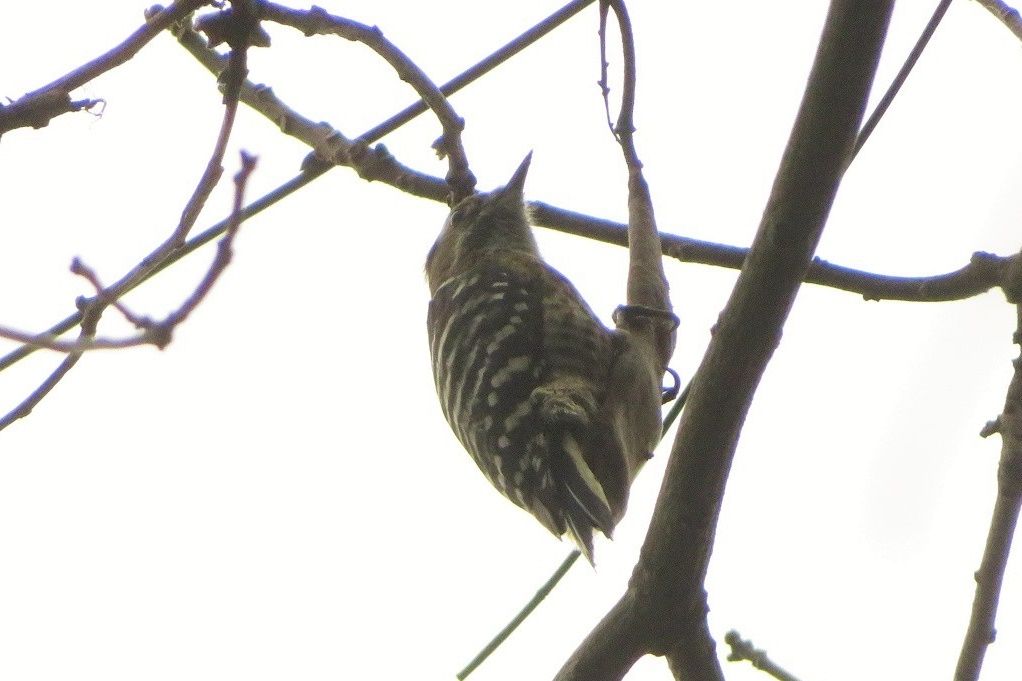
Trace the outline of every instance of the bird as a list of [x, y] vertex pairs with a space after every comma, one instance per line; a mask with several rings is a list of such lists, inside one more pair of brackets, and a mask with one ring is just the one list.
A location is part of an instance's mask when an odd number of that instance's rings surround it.
[[[569, 536], [592, 565], [595, 530], [609, 538], [625, 511], [631, 482], [639, 466], [650, 457], [656, 439], [649, 437], [635, 445], [628, 431], [639, 421], [659, 437], [659, 382], [652, 387], [625, 385], [619, 390], [612, 385], [630, 365], [628, 336], [604, 325], [568, 279], [544, 261], [539, 252], [524, 199], [524, 187], [532, 156], [530, 151], [504, 186], [488, 193], [475, 193], [455, 203], [426, 259], [425, 272], [430, 293], [427, 326], [433, 374], [441, 408], [453, 432], [492, 485], [510, 501], [529, 512], [556, 537]], [[654, 415], [630, 416], [624, 396], [635, 393], [642, 408], [652, 400]]]

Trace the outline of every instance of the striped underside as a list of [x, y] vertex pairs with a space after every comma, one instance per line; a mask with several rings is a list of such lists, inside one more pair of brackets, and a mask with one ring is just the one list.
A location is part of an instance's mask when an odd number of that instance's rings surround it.
[[614, 521], [602, 485], [587, 463], [587, 448], [593, 446], [602, 395], [597, 387], [605, 385], [613, 354], [613, 334], [597, 320], [564, 277], [534, 257], [490, 252], [473, 267], [439, 286], [430, 302], [428, 324], [434, 377], [442, 409], [456, 436], [494, 486], [510, 500], [534, 514], [556, 536], [570, 532], [591, 558], [592, 532], [594, 527], [609, 535]]

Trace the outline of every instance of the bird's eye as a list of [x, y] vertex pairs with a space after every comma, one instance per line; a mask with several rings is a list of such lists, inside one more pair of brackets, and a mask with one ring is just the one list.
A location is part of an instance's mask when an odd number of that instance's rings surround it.
[[479, 208], [477, 197], [470, 197], [455, 205], [451, 210], [447, 220], [448, 224], [455, 225], [464, 224], [472, 221]]

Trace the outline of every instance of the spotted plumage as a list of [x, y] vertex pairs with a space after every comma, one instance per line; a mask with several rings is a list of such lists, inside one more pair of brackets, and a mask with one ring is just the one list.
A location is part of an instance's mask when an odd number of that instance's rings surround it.
[[606, 411], [608, 379], [625, 340], [603, 325], [569, 282], [540, 258], [524, 209], [522, 191], [529, 160], [528, 156], [506, 187], [491, 193], [470, 196], [454, 207], [427, 260], [426, 271], [432, 296], [427, 322], [434, 377], [441, 407], [453, 431], [490, 482], [511, 501], [527, 510], [555, 535], [569, 534], [591, 562], [594, 528], [608, 537], [625, 509], [630, 477], [610, 415]]

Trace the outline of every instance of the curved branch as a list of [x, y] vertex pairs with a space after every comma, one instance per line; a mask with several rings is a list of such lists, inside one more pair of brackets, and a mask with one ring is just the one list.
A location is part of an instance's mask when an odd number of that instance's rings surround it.
[[[659, 366], [652, 367], [650, 372], [658, 383], [673, 353], [676, 334], [677, 318], [673, 316], [667, 281], [664, 272], [662, 260], [663, 249], [657, 229], [652, 200], [634, 141], [634, 110], [636, 94], [636, 66], [635, 43], [630, 18], [623, 0], [601, 0], [601, 66], [605, 76], [605, 22], [607, 5], [613, 10], [619, 27], [623, 60], [623, 80], [620, 112], [613, 130], [622, 150], [628, 173], [628, 236], [629, 262], [627, 292], [628, 307], [646, 310], [642, 315], [621, 315], [624, 325], [651, 347], [651, 355], [659, 359]], [[605, 82], [603, 88], [605, 102], [607, 90]], [[651, 313], [661, 313], [659, 317], [647, 316]]]
[[385, 38], [379, 28], [369, 26], [341, 17], [330, 14], [318, 6], [306, 11], [295, 10], [270, 2], [261, 2], [260, 7], [260, 17], [303, 31], [304, 35], [323, 34], [333, 34], [352, 41], [360, 42], [371, 48], [394, 68], [401, 80], [409, 83], [437, 117], [443, 129], [442, 137], [433, 144], [441, 157], [448, 156], [450, 164], [447, 180], [456, 201], [473, 193], [476, 180], [469, 168], [466, 154], [461, 141], [461, 134], [465, 123], [456, 113], [444, 95], [425, 73], [395, 45]]
[[[272, 121], [284, 132], [313, 148], [317, 157], [339, 165], [351, 166], [364, 179], [383, 182], [417, 196], [437, 201], [446, 200], [448, 190], [444, 180], [403, 165], [382, 146], [365, 147], [392, 130], [392, 126], [378, 126], [352, 140], [327, 124], [306, 118], [282, 102], [268, 86], [245, 81], [240, 100]], [[979, 252], [973, 255], [971, 263], [953, 272], [935, 275], [912, 277], [885, 275], [833, 264], [819, 258], [814, 258], [806, 277], [805, 282], [860, 294], [867, 300], [895, 300], [917, 302], [943, 302], [976, 296], [1000, 285], [1005, 268], [1019, 256], [1001, 256]], [[619, 246], [628, 245], [627, 225], [533, 200], [529, 205], [531, 217], [535, 225]], [[679, 261], [740, 269], [748, 253], [748, 248], [702, 240], [660, 232], [662, 253]], [[226, 58], [207, 48], [199, 35], [184, 28], [176, 33], [182, 45], [213, 74], [219, 74], [226, 65]], [[280, 199], [323, 174], [327, 168], [317, 166], [294, 178], [247, 208], [245, 218], [267, 207], [269, 198]], [[470, 76], [484, 73], [483, 65], [494, 66], [499, 63], [495, 56], [514, 50], [529, 31], [441, 87], [442, 92], [449, 94], [471, 82]], [[576, 11], [593, 0], [572, 3], [543, 22], [545, 31], [564, 21], [566, 10]]]

